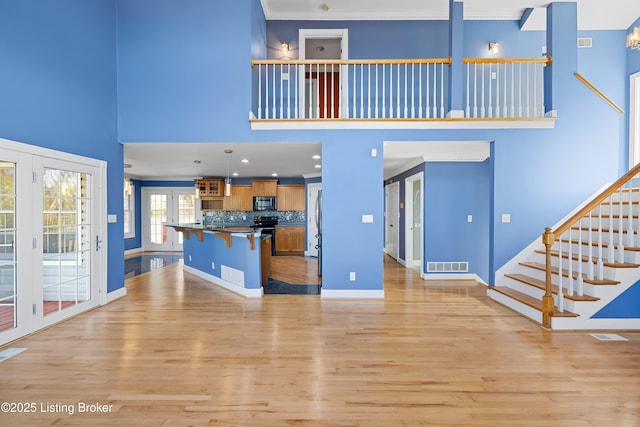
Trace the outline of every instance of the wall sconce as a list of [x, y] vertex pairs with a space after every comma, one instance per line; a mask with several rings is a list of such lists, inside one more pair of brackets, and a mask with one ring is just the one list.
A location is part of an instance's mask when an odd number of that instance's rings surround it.
[[640, 27], [635, 27], [632, 32], [627, 35], [626, 46], [628, 48], [640, 50]]
[[497, 42], [490, 42], [488, 48], [490, 52], [490, 53], [495, 54], [499, 52], [499, 43]]
[[289, 47], [288, 43], [282, 43], [281, 46], [281, 48], [284, 56], [285, 55], [289, 52]]

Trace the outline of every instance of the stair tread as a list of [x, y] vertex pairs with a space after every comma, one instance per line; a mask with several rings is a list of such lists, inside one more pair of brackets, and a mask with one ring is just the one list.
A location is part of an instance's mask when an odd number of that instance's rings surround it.
[[[640, 267], [640, 264], [630, 263], [612, 263], [604, 260], [604, 266], [614, 268], [635, 268]], [[550, 254], [554, 257], [558, 257], [558, 251], [552, 250]], [[545, 255], [545, 251], [540, 249], [541, 250], [535, 250], [535, 253], [541, 254]], [[589, 262], [588, 256], [583, 256], [582, 259], [583, 262]], [[571, 258], [576, 261], [578, 260], [578, 256], [574, 253]], [[568, 260], [568, 256], [567, 252], [563, 252], [563, 258]], [[594, 257], [593, 256], [592, 261], [595, 264], [597, 264], [598, 258]]]
[[[584, 283], [588, 283], [594, 285], [616, 285], [621, 282], [604, 279], [606, 280], [589, 279], [587, 274], [583, 274], [582, 277]], [[538, 270], [545, 271], [547, 267], [543, 264], [532, 262], [521, 262], [520, 265]], [[554, 274], [558, 274], [558, 267], [552, 267], [551, 271], [553, 275]], [[562, 271], [563, 277], [569, 277], [567, 270], [563, 269]], [[573, 279], [577, 279], [578, 275], [577, 271], [572, 273]]]
[[[546, 285], [544, 281], [522, 274], [505, 274], [505, 276], [526, 284], [530, 285], [542, 290], [546, 290]], [[598, 301], [599, 298], [587, 295], [568, 295], [566, 288], [563, 291], [564, 298], [574, 301]], [[559, 289], [557, 285], [552, 285], [552, 293], [557, 294]]]
[[[537, 310], [542, 312], [542, 303], [541, 301], [526, 294], [511, 288], [504, 286], [491, 286], [487, 289], [498, 292], [510, 297], [519, 302]], [[577, 317], [580, 315], [570, 312], [566, 311], [560, 312], [554, 306], [554, 312], [550, 315], [553, 317]]]
[[[638, 247], [624, 246], [624, 250], [640, 252], [640, 247]], [[594, 247], [598, 247], [598, 242], [594, 241], [590, 244]], [[561, 239], [560, 241], [563, 243], [569, 243], [569, 239]], [[586, 246], [590, 245], [588, 241], [584, 241], [583, 240], [582, 245]], [[608, 244], [606, 243], [602, 243], [602, 247], [604, 248], [608, 248]], [[616, 248], [617, 250], [617, 245], [614, 244], [614, 248]]]

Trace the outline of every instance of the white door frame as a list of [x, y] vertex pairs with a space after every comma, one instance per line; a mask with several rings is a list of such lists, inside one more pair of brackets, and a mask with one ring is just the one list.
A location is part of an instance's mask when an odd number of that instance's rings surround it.
[[[107, 183], [106, 174], [107, 162], [0, 138], [0, 159], [16, 163], [15, 183], [16, 187], [16, 266], [18, 294], [18, 327], [0, 333], [0, 346], [52, 324], [93, 308], [107, 303], [107, 263], [108, 259], [107, 230]], [[90, 300], [44, 318], [42, 310], [37, 308], [42, 306], [42, 289], [37, 290], [37, 286], [42, 284], [41, 267], [34, 267], [38, 262], [42, 263], [42, 197], [36, 198], [36, 193], [41, 196], [42, 190], [35, 189], [42, 186], [41, 164], [56, 166], [66, 164], [72, 170], [92, 173], [92, 233], [102, 242], [99, 251], [94, 247], [95, 243], [92, 238], [92, 256], [91, 271], [92, 295]]]
[[[341, 40], [341, 60], [345, 60], [349, 58], [348, 53], [348, 29], [299, 29], [299, 59], [303, 60], [306, 59], [306, 39], [329, 39], [333, 38]], [[299, 79], [299, 105], [303, 106], [299, 110], [300, 117], [304, 119], [305, 93], [305, 86], [306, 82], [304, 65], [300, 65], [298, 71]], [[343, 88], [348, 88], [348, 71], [347, 66], [340, 66], [340, 88], [339, 99], [343, 101]], [[339, 113], [341, 117], [347, 117], [348, 111], [348, 106], [346, 102], [342, 102], [342, 107]]]
[[[390, 184], [385, 187], [385, 252], [392, 257], [400, 262], [399, 255], [399, 226], [398, 228], [400, 214], [399, 207], [399, 182], [397, 181]], [[395, 205], [390, 202], [391, 199], [390, 194], [395, 192]], [[391, 216], [396, 219], [390, 223], [389, 218]], [[394, 243], [391, 245], [388, 243], [390, 242]]]
[[316, 247], [317, 243], [317, 237], [318, 231], [316, 223], [315, 208], [315, 203], [318, 196], [318, 192], [322, 189], [322, 183], [309, 183], [306, 188], [307, 198], [307, 249], [304, 256], [318, 257], [318, 251]]
[[630, 169], [640, 161], [640, 72], [630, 75], [630, 92], [629, 125], [629, 167]]
[[[405, 262], [407, 268], [417, 267], [422, 265], [424, 256], [423, 251], [424, 229], [424, 185], [423, 172], [420, 172], [405, 179]], [[414, 242], [413, 235], [413, 229], [416, 225], [413, 215], [414, 208], [413, 191], [413, 186], [415, 181], [420, 181], [420, 198], [417, 202], [420, 207], [420, 221], [418, 224], [421, 229], [419, 242]], [[414, 245], [419, 245], [419, 260], [413, 259]]]

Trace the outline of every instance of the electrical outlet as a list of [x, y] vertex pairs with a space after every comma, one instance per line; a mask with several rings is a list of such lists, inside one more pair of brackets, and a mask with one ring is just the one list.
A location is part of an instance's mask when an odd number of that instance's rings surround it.
[[192, 257], [190, 254], [188, 257], [188, 261], [191, 262], [192, 261]]
[[213, 262], [212, 261], [211, 266], [212, 270], [215, 270], [215, 263]]
[[351, 281], [355, 281], [356, 279], [356, 273], [354, 272], [350, 272], [349, 275], [349, 280]]

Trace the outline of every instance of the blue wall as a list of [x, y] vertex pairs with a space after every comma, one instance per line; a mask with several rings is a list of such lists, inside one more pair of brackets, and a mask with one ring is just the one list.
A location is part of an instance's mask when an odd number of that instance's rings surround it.
[[640, 318], [640, 304], [638, 303], [640, 300], [640, 282], [637, 282], [592, 317], [595, 318], [636, 318], [634, 319]]
[[34, 145], [107, 161], [107, 183], [108, 213], [117, 215], [118, 221], [108, 225], [108, 292], [123, 287], [124, 265], [122, 254], [124, 249], [122, 214], [123, 206], [123, 150], [117, 140], [116, 79], [116, 0], [93, 1], [75, 0], [44, 1], [40, 0], [3, 0], [0, 4], [0, 55], [2, 61], [0, 68], [0, 137]]
[[[490, 176], [489, 160], [482, 162], [431, 162], [426, 164], [425, 187], [425, 262], [444, 261], [469, 261], [469, 273], [476, 274], [487, 283], [489, 279], [489, 248]], [[467, 222], [467, 215], [472, 215], [473, 219], [471, 223]]]

